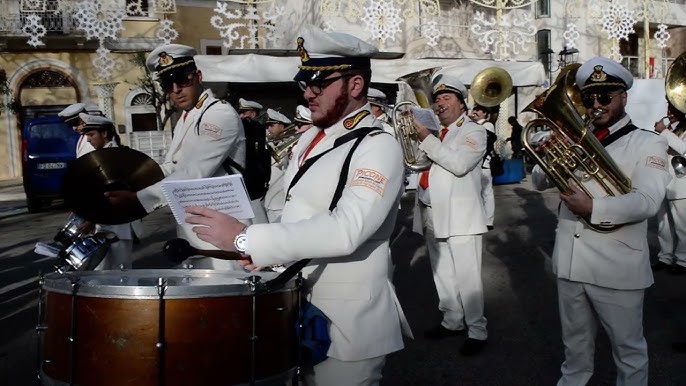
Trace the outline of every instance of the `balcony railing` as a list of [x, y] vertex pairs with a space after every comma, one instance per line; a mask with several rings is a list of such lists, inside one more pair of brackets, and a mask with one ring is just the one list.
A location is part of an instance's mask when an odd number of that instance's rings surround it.
[[[41, 17], [41, 23], [46, 30], [46, 35], [83, 35], [84, 33], [76, 28], [76, 19], [68, 14], [59, 14], [45, 12], [38, 15]], [[22, 29], [27, 22], [26, 19], [29, 14], [19, 13], [12, 14], [0, 15], [0, 34], [7, 36], [19, 36], [26, 35]]]

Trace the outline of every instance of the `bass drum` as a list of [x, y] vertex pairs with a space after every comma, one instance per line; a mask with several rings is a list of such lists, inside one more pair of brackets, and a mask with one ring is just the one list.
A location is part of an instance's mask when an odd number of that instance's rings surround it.
[[201, 270], [136, 270], [132, 271], [88, 271], [46, 275], [43, 286], [44, 315], [41, 315], [42, 377], [45, 385], [77, 384], [82, 386], [135, 385], [226, 385], [255, 384], [260, 385], [283, 384], [294, 376], [297, 363], [297, 339], [295, 327], [299, 312], [299, 289], [294, 279], [279, 291], [259, 294], [259, 283], [275, 278], [277, 273], [253, 273]]

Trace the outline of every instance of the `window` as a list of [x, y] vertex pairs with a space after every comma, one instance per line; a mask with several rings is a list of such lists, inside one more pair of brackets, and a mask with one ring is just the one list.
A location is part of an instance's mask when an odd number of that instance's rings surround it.
[[200, 43], [201, 47], [201, 53], [205, 55], [223, 55], [227, 54], [227, 51], [223, 44], [222, 40], [201, 39]]
[[535, 3], [536, 11], [536, 18], [549, 18], [550, 16], [550, 0], [539, 0]]
[[553, 52], [551, 48], [551, 31], [547, 29], [537, 31], [536, 37], [537, 43], [537, 49], [539, 60], [544, 66], [547, 71], [550, 71], [552, 67], [551, 58], [554, 56], [550, 54]]

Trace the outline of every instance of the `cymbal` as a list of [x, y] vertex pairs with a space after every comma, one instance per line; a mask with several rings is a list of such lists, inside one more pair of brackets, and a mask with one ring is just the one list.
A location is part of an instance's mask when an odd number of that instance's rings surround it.
[[126, 147], [114, 147], [95, 150], [70, 162], [65, 172], [62, 182], [62, 191], [66, 207], [84, 219], [99, 224], [122, 224], [144, 217], [148, 212], [138, 203], [134, 205], [112, 205], [104, 195], [106, 191], [123, 190], [129, 190], [135, 192], [151, 185], [163, 179], [164, 175], [157, 162], [142, 152]]

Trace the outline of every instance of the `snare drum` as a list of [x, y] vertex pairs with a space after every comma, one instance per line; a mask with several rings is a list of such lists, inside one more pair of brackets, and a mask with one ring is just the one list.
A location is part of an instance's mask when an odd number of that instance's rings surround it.
[[248, 273], [233, 271], [187, 270], [134, 270], [130, 271], [88, 271], [46, 275], [44, 285], [44, 306], [42, 345], [42, 377], [47, 384], [110, 385], [188, 385], [283, 384], [295, 374], [297, 359], [297, 340], [295, 326], [298, 315], [299, 288], [293, 279], [282, 289], [271, 293], [260, 293], [258, 284], [276, 277], [276, 273]]
[[63, 273], [72, 270], [94, 270], [106, 255], [109, 250], [111, 242], [105, 234], [96, 234], [82, 238], [78, 238], [64, 250], [60, 251], [59, 256], [66, 265], [57, 268], [58, 272]]

